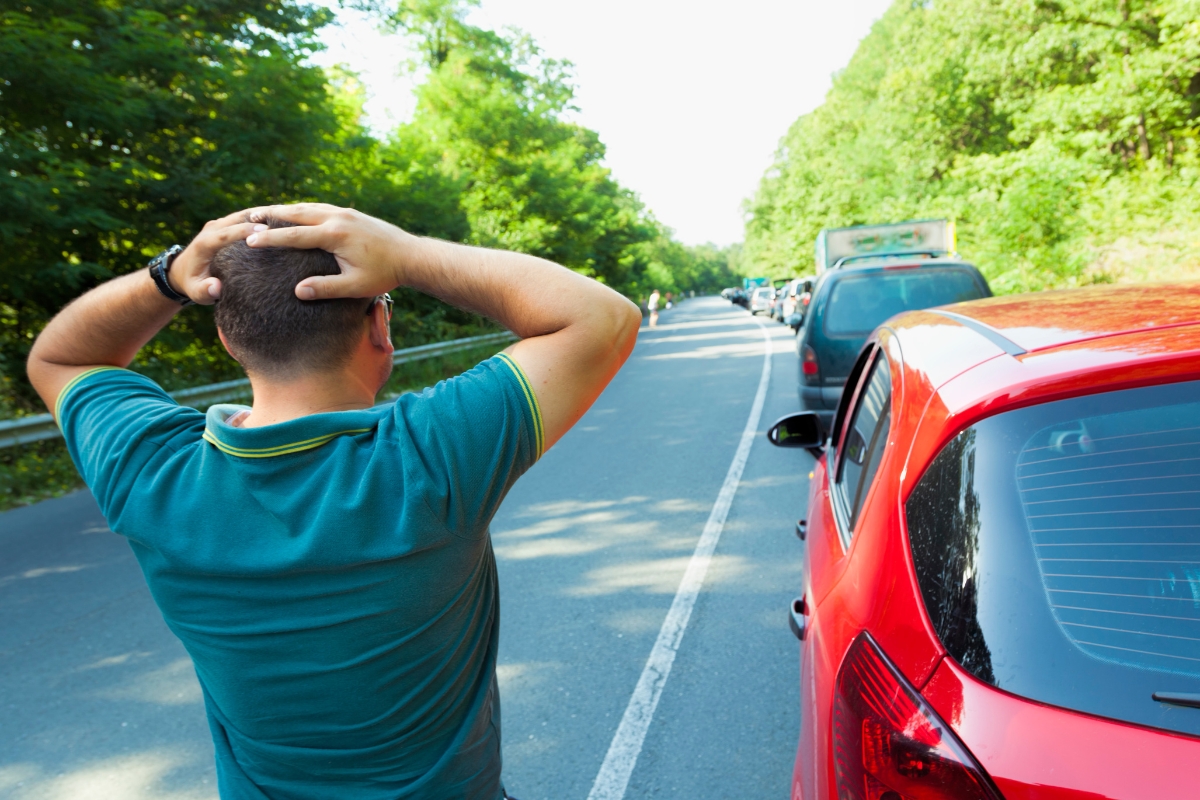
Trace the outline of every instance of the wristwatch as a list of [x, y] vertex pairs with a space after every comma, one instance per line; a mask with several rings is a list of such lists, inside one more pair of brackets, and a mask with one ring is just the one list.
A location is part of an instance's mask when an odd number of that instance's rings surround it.
[[172, 288], [168, 280], [168, 276], [171, 264], [178, 255], [185, 249], [179, 245], [174, 245], [156, 256], [148, 265], [150, 274], [159, 292], [168, 299], [180, 303], [183, 307], [192, 304], [192, 300], [187, 296], [176, 291]]

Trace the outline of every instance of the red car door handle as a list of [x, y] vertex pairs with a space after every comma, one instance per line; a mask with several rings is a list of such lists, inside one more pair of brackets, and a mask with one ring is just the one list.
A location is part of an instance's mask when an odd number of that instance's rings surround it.
[[789, 606], [789, 627], [798, 640], [803, 640], [805, 636], [806, 626], [806, 610], [805, 599], [802, 597], [797, 597], [792, 600]]

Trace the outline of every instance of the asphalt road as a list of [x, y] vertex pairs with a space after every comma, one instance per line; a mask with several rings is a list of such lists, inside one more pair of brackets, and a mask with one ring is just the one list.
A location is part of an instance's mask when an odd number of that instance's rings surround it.
[[[662, 315], [658, 329], [644, 329], [630, 362], [583, 420], [516, 485], [492, 526], [502, 594], [500, 668], [506, 786], [520, 800], [584, 800], [590, 792], [737, 450], [763, 369], [764, 331], [748, 314], [718, 299], [694, 299]], [[89, 494], [82, 492], [0, 516], [0, 797], [27, 800], [108, 799], [213, 800], [216, 796], [211, 744], [190, 659], [161, 621], [126, 543], [108, 530]], [[628, 782], [625, 798], [787, 798], [798, 727], [797, 646], [786, 624], [786, 604], [796, 592], [802, 549], [791, 530], [803, 514], [811, 456], [770, 447], [760, 435], [755, 439], [710, 565]], [[775, 355], [759, 429], [796, 408], [796, 360], [788, 328], [764, 322]]]

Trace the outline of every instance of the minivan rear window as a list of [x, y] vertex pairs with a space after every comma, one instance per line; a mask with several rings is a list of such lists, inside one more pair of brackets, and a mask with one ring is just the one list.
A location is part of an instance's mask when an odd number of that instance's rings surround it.
[[1192, 382], [1076, 398], [1024, 408], [981, 421], [953, 438], [931, 463], [906, 502], [908, 532], [919, 583], [928, 614], [949, 654], [977, 678], [1019, 695], [1066, 708], [1200, 736], [1200, 710], [1153, 700], [1154, 693], [1200, 694], [1200, 401], [1200, 383]]
[[978, 299], [986, 295], [968, 270], [923, 267], [893, 271], [879, 271], [841, 278], [833, 287], [824, 319], [825, 332], [832, 335], [867, 334], [890, 317], [901, 312]]

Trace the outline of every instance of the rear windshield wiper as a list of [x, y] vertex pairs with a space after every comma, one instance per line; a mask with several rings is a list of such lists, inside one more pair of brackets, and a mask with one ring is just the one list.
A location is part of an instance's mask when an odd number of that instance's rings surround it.
[[1173, 705], [1181, 706], [1200, 709], [1200, 694], [1192, 693], [1160, 692], [1153, 692], [1152, 699], [1156, 701]]

